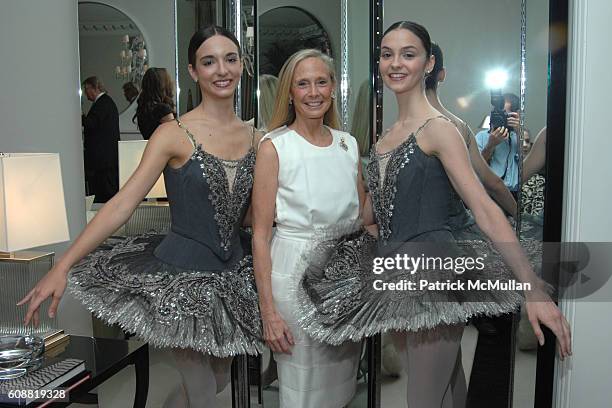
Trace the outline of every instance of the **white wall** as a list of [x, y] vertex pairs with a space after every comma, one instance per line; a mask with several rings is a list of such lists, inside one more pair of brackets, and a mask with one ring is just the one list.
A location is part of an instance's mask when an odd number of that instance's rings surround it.
[[[70, 235], [73, 240], [82, 229], [85, 223], [82, 140], [80, 123], [78, 38], [77, 17], [77, 5], [75, 0], [56, 0], [52, 2], [42, 1], [2, 1], [0, 16], [0, 53], [3, 57], [0, 79], [0, 151], [7, 152], [58, 152], [60, 156]], [[70, 333], [91, 335], [91, 316], [77, 301], [67, 294], [62, 301], [58, 315], [58, 325]], [[48, 247], [59, 257], [67, 247], [67, 243]]]
[[[568, 96], [566, 142], [564, 220], [563, 241], [606, 242], [608, 246], [612, 240], [612, 218], [610, 214], [610, 203], [612, 199], [609, 177], [612, 172], [612, 163], [610, 156], [612, 145], [607, 118], [609, 114], [610, 87], [608, 82], [609, 68], [612, 64], [612, 54], [602, 51], [610, 49], [612, 9], [608, 0], [570, 1]], [[612, 377], [609, 365], [612, 358], [612, 317], [610, 305], [612, 298], [612, 283], [608, 281], [604, 287], [587, 299], [565, 300], [560, 304], [571, 325], [573, 332], [573, 358], [557, 365], [555, 407], [565, 408], [582, 406], [589, 407], [608, 407], [612, 398]], [[612, 262], [612, 251], [600, 254], [600, 263], [608, 273]]]
[[[165, 67], [174, 79], [176, 70], [175, 55], [174, 0], [100, 0], [96, 2], [113, 6], [129, 17], [138, 27], [142, 31], [147, 47], [150, 67]], [[127, 110], [120, 115], [120, 129], [122, 133], [122, 140], [128, 140], [142, 137], [129, 133], [138, 132], [136, 125], [131, 121], [135, 112], [136, 104], [132, 104]]]
[[[418, 22], [427, 28], [433, 41], [437, 42], [443, 50], [447, 76], [439, 91], [442, 102], [451, 111], [468, 122], [472, 128], [476, 128], [487, 112], [491, 110], [489, 90], [484, 85], [484, 75], [487, 70], [498, 67], [505, 67], [511, 75], [505, 91], [519, 95], [520, 65], [520, 26], [521, 22], [520, 1], [512, 0], [466, 0], [460, 1], [432, 0], [428, 1], [384, 0], [384, 30], [398, 20], [408, 20]], [[526, 117], [526, 124], [535, 134], [545, 124], [546, 106], [546, 40], [538, 42], [533, 37], [546, 36], [548, 17], [547, 1], [529, 0], [527, 13], [528, 29], [527, 47], [528, 51], [528, 93]], [[388, 128], [396, 118], [397, 108], [393, 94], [387, 90], [384, 94], [384, 128]], [[470, 102], [468, 107], [462, 107], [457, 101], [459, 97], [466, 97]]]

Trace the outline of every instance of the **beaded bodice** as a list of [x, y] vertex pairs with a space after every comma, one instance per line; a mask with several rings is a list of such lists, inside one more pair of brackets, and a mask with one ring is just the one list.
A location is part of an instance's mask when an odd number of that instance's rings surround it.
[[382, 244], [392, 241], [405, 242], [425, 232], [437, 230], [448, 230], [448, 220], [453, 200], [453, 190], [442, 164], [436, 157], [425, 154], [416, 143], [416, 136], [429, 122], [436, 118], [431, 118], [405, 140], [389, 152], [379, 154], [375, 148], [371, 150], [371, 160], [367, 167], [368, 179], [374, 211]]
[[206, 152], [185, 127], [179, 121], [179, 125], [183, 128], [194, 145], [194, 150], [189, 160], [179, 170], [167, 166], [164, 171], [164, 175], [172, 222], [168, 242], [164, 241], [158, 248], [158, 252], [165, 252], [169, 262], [173, 263], [172, 259], [184, 252], [184, 258], [195, 257], [202, 259], [206, 258], [208, 253], [215, 256], [221, 263], [238, 260], [243, 254], [238, 235], [240, 224], [248, 208], [253, 184], [253, 171], [255, 160], [255, 152], [253, 145], [244, 156], [237, 160], [225, 160]]

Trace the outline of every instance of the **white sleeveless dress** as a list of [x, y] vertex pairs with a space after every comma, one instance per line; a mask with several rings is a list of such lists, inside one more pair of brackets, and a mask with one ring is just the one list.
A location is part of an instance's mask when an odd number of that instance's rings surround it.
[[356, 141], [350, 134], [330, 129], [334, 140], [328, 147], [319, 147], [311, 144], [296, 132], [286, 127], [282, 127], [266, 135], [262, 140], [271, 139], [279, 159], [278, 190], [276, 198], [275, 230], [271, 245], [272, 272], [271, 277], [273, 298], [277, 309], [291, 330], [295, 343], [291, 354], [274, 353], [278, 368], [280, 408], [340, 408], [347, 404], [355, 393], [360, 344], [350, 342], [337, 346], [331, 346], [311, 339], [297, 324], [296, 288], [304, 272], [301, 262], [301, 256], [311, 243], [315, 229], [358, 219], [359, 207], [357, 185], [358, 147]]

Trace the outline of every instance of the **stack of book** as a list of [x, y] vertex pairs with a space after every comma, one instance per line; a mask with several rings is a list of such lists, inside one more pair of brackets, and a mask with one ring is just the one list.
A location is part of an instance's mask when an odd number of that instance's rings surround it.
[[65, 334], [63, 330], [53, 330], [42, 335], [41, 337], [43, 338], [45, 346], [45, 356], [49, 357], [53, 357], [58, 355], [65, 350], [69, 342], [69, 335]]

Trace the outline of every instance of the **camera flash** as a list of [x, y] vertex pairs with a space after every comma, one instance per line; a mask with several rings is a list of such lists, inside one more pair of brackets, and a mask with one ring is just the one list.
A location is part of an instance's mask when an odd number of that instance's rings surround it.
[[490, 89], [500, 89], [504, 88], [508, 80], [508, 74], [505, 70], [499, 69], [495, 69], [497, 70], [492, 70], [486, 73], [485, 80], [486, 86]]

